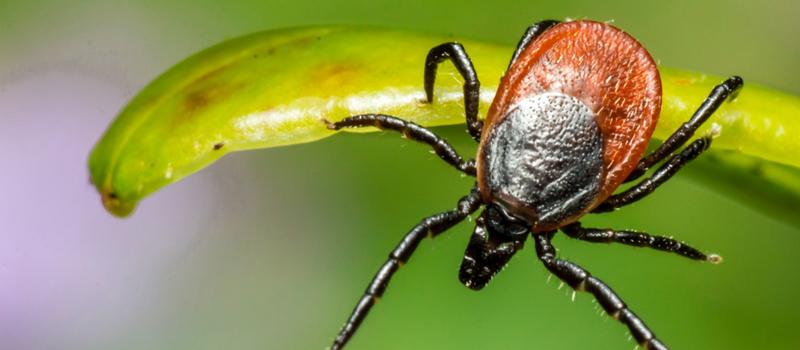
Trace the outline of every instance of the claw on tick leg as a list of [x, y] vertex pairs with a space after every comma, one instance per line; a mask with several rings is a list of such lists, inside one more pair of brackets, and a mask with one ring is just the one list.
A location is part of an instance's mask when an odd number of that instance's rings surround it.
[[328, 129], [333, 130], [338, 130], [335, 124], [335, 123], [332, 122], [325, 118], [321, 118], [320, 121], [324, 123]]

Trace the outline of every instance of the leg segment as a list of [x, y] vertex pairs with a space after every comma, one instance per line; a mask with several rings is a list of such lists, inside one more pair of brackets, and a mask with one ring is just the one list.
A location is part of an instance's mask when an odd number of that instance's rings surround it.
[[585, 291], [591, 293], [609, 315], [626, 325], [634, 338], [645, 349], [667, 349], [666, 345], [657, 339], [655, 335], [638, 316], [631, 311], [624, 302], [611, 288], [584, 269], [574, 263], [556, 258], [556, 252], [550, 241], [554, 232], [533, 235], [536, 245], [537, 255], [548, 270], [577, 291]]
[[401, 132], [406, 137], [430, 145], [438, 156], [445, 161], [459, 170], [471, 176], [475, 176], [476, 172], [474, 160], [464, 161], [463, 159], [449, 143], [431, 131], [417, 124], [403, 120], [393, 116], [378, 114], [367, 114], [348, 117], [338, 122], [333, 123], [326, 121], [329, 129], [336, 130], [344, 128], [373, 127], [385, 130], [392, 130]]
[[424, 72], [424, 87], [428, 104], [433, 102], [433, 91], [438, 65], [445, 60], [450, 59], [453, 63], [465, 81], [463, 86], [466, 120], [469, 133], [476, 141], [479, 141], [483, 123], [478, 118], [479, 96], [480, 84], [472, 62], [461, 44], [452, 42], [442, 44], [431, 49], [426, 58]]
[[474, 188], [469, 195], [460, 199], [456, 209], [431, 216], [424, 219], [410, 230], [390, 254], [387, 260], [378, 271], [367, 288], [365, 292], [356, 305], [350, 316], [331, 346], [331, 350], [341, 349], [356, 331], [376, 301], [382, 296], [391, 278], [401, 265], [407, 262], [420, 242], [426, 237], [433, 237], [455, 225], [479, 208], [481, 203], [478, 189]]
[[591, 212], [598, 213], [612, 211], [618, 208], [635, 202], [651, 193], [658, 187], [668, 180], [680, 169], [687, 163], [697, 157], [709, 147], [711, 142], [711, 136], [706, 136], [701, 138], [697, 139], [684, 149], [678, 154], [673, 156], [654, 173], [653, 176], [642, 181], [638, 184], [621, 193], [613, 195], [608, 198]]
[[716, 86], [688, 122], [686, 122], [655, 150], [640, 161], [636, 168], [626, 180], [628, 182], [636, 179], [642, 176], [650, 167], [659, 162], [674, 152], [691, 138], [696, 130], [710, 117], [729, 96], [734, 96], [743, 85], [743, 79], [737, 76], [733, 76], [722, 83]]
[[562, 227], [561, 230], [570, 237], [577, 239], [595, 243], [620, 243], [632, 246], [641, 247], [646, 247], [668, 252], [672, 252], [694, 260], [704, 260], [713, 263], [719, 263], [722, 259], [716, 254], [707, 255], [692, 247], [683, 242], [678, 241], [672, 238], [663, 236], [654, 236], [646, 233], [633, 231], [617, 231], [610, 229], [585, 228], [578, 222]]
[[559, 23], [559, 21], [551, 20], [543, 20], [532, 25], [528, 27], [526, 31], [520, 40], [513, 54], [508, 67], [510, 68], [515, 61], [525, 48], [541, 34], [546, 30], [554, 25]]

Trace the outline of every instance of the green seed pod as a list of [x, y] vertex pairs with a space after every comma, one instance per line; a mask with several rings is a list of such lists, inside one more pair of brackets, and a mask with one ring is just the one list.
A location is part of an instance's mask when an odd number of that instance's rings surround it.
[[[462, 89], [459, 76], [450, 65], [443, 65], [436, 87], [436, 103], [423, 104], [422, 71], [425, 56], [430, 48], [443, 42], [457, 40], [467, 48], [482, 81], [480, 116], [485, 114], [512, 52], [511, 47], [456, 38], [361, 27], [313, 27], [262, 32], [221, 43], [194, 55], [170, 69], [148, 85], [122, 110], [92, 151], [89, 160], [91, 179], [101, 194], [104, 205], [113, 214], [126, 217], [143, 197], [210, 164], [228, 152], [309, 142], [332, 135], [321, 119], [336, 121], [353, 114], [380, 113], [395, 115], [426, 126], [464, 123]], [[762, 179], [784, 196], [790, 190], [789, 201], [799, 201], [800, 137], [800, 98], [748, 83], [737, 99], [722, 106], [700, 134], [714, 123], [721, 125], [721, 134], [715, 141], [712, 153], [721, 154], [727, 149], [750, 157], [762, 168], [778, 163], [788, 166], [780, 175]], [[661, 140], [689, 118], [710, 91], [723, 78], [668, 69], [661, 67], [664, 97], [662, 111], [654, 137]], [[728, 161], [720, 172], [742, 171], [744, 162]]]

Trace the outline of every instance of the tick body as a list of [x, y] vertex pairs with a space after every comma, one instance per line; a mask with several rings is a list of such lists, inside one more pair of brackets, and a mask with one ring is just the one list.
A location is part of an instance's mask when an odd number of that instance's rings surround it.
[[[558, 229], [573, 238], [592, 242], [619, 243], [668, 251], [696, 260], [718, 262], [719, 256], [709, 255], [671, 238], [633, 231], [583, 228], [578, 220], [588, 213], [610, 211], [631, 203], [650, 193], [710, 146], [712, 134], [697, 138], [682, 149], [697, 129], [730, 96], [742, 86], [741, 78], [734, 76], [717, 86], [692, 117], [650, 155], [644, 155], [657, 121], [661, 105], [661, 82], [656, 65], [646, 50], [631, 36], [608, 24], [591, 21], [556, 22], [542, 21], [528, 28], [514, 53], [485, 120], [477, 118], [480, 82], [464, 47], [456, 43], [446, 43], [432, 48], [425, 60], [424, 85], [428, 102], [434, 103], [434, 86], [438, 64], [450, 59], [464, 79], [464, 103], [468, 132], [480, 144], [476, 160], [465, 160], [444, 140], [425, 128], [392, 116], [377, 114], [352, 116], [327, 126], [332, 129], [352, 127], [375, 127], [402, 132], [406, 137], [431, 145], [438, 156], [460, 171], [477, 178], [471, 193], [459, 200], [455, 209], [425, 218], [404, 237], [375, 276], [332, 345], [332, 349], [341, 349], [354, 333], [376, 301], [384, 292], [392, 276], [410, 257], [423, 238], [438, 235], [483, 207], [461, 263], [459, 279], [468, 288], [480, 291], [531, 237], [534, 241], [538, 258], [549, 271], [576, 290], [592, 293], [608, 314], [626, 325], [637, 342], [646, 349], [663, 349], [667, 348], [613, 290], [580, 266], [557, 257], [551, 239]], [[620, 193], [613, 194], [622, 183], [639, 179], [654, 165], [659, 165], [652, 175]]]
[[615, 28], [599, 22], [578, 21], [559, 24], [549, 29], [527, 47], [510, 67], [498, 89], [498, 93], [488, 113], [477, 159], [478, 183], [483, 201], [501, 203], [508, 210], [532, 223], [534, 232], [556, 229], [581, 216], [613, 192], [632, 170], [644, 152], [655, 126], [661, 106], [661, 82], [655, 63], [647, 52], [635, 39]]

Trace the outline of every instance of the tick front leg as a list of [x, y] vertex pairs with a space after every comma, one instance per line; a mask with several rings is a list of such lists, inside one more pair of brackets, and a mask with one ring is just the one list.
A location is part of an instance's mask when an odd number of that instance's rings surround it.
[[591, 293], [609, 315], [626, 325], [632, 335], [644, 349], [667, 349], [667, 346], [657, 339], [655, 335], [639, 317], [631, 311], [620, 297], [607, 285], [593, 276], [587, 271], [574, 263], [556, 258], [556, 252], [550, 241], [554, 232], [533, 235], [536, 245], [537, 255], [548, 270], [576, 291], [585, 291]]
[[640, 177], [652, 166], [670, 155], [683, 145], [693, 136], [695, 131], [714, 113], [727, 98], [733, 98], [743, 85], [743, 81], [741, 77], [733, 76], [716, 86], [691, 118], [691, 119], [683, 124], [665, 141], [654, 151], [642, 159], [638, 164], [636, 168], [625, 181], [627, 182], [632, 181]]
[[620, 243], [637, 247], [645, 247], [675, 253], [694, 260], [704, 260], [715, 264], [721, 262], [721, 256], [714, 254], [707, 255], [683, 242], [674, 239], [669, 237], [649, 235], [648, 233], [633, 231], [620, 231], [609, 229], [586, 228], [582, 227], [580, 223], [578, 222], [562, 227], [561, 230], [570, 237], [594, 243]]
[[518, 43], [516, 48], [509, 63], [508, 67], [510, 68], [519, 56], [531, 42], [532, 42], [540, 35], [545, 31], [554, 25], [560, 23], [559, 21], [551, 20], [543, 20], [532, 25], [528, 27], [526, 31], [523, 35]]
[[474, 160], [465, 161], [447, 141], [440, 137], [430, 130], [419, 125], [396, 117], [380, 114], [366, 114], [348, 117], [340, 121], [333, 123], [334, 122], [325, 121], [329, 129], [334, 130], [338, 130], [344, 128], [375, 127], [380, 129], [398, 131], [402, 133], [405, 137], [430, 145], [441, 159], [470, 176], [476, 176], [476, 170]]
[[470, 194], [460, 199], [456, 209], [431, 216], [424, 219], [410, 230], [390, 254], [387, 260], [378, 271], [355, 307], [350, 316], [331, 346], [332, 350], [342, 349], [358, 328], [374, 304], [383, 294], [391, 278], [401, 265], [407, 262], [420, 242], [426, 237], [433, 237], [455, 225], [480, 207], [480, 196], [477, 188], [473, 188]]
[[637, 201], [651, 193], [657, 188], [668, 180], [687, 163], [694, 159], [710, 147], [712, 136], [705, 136], [694, 141], [679, 153], [673, 156], [664, 164], [650, 177], [621, 193], [610, 196], [602, 203], [591, 212], [594, 213], [599, 213], [611, 211]]
[[451, 60], [464, 80], [463, 90], [464, 96], [465, 113], [468, 130], [474, 140], [479, 141], [482, 129], [483, 122], [478, 119], [478, 115], [480, 84], [472, 62], [461, 44], [452, 42], [442, 44], [431, 49], [426, 58], [424, 70], [424, 87], [428, 104], [433, 102], [433, 93], [434, 85], [439, 64], [445, 60]]

